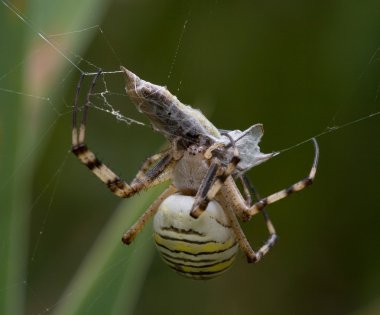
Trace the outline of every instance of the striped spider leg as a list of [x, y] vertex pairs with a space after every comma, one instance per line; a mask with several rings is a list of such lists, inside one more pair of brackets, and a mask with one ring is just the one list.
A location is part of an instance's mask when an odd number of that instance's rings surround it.
[[[257, 252], [263, 257], [274, 245], [277, 239], [277, 234], [273, 224], [270, 219], [269, 215], [264, 207], [261, 211], [262, 213], [269, 233], [269, 237]], [[249, 179], [246, 175], [242, 175], [238, 177], [241, 180], [243, 187], [246, 199], [246, 204], [249, 208], [253, 205], [253, 201], [251, 197], [254, 196], [256, 201], [262, 200], [259, 194]]]
[[[72, 151], [80, 161], [85, 165], [110, 189], [112, 193], [119, 197], [126, 198], [131, 196], [143, 189], [147, 189], [156, 185], [169, 179], [172, 166], [172, 156], [171, 151], [166, 151], [154, 155], [147, 159], [131, 184], [127, 183], [118, 176], [107, 166], [98, 159], [92, 151], [90, 151], [85, 143], [85, 136], [88, 111], [91, 105], [90, 98], [93, 93], [97, 79], [102, 74], [99, 70], [91, 83], [82, 111], [82, 118], [80, 123], [79, 132], [77, 124], [78, 108], [78, 102], [81, 86], [85, 75], [82, 74], [77, 86], [74, 104], [72, 122]], [[155, 163], [153, 168], [148, 168]]]
[[[247, 258], [248, 263], [258, 262], [262, 257], [268, 253], [270, 249], [274, 246], [277, 239], [277, 235], [274, 227], [271, 221], [267, 212], [262, 208], [262, 213], [269, 233], [269, 237], [259, 249], [255, 252], [252, 248], [240, 226], [235, 213], [232, 208], [227, 207], [225, 209], [230, 218], [232, 227], [235, 233], [241, 249]], [[261, 199], [258, 193], [251, 183], [246, 175], [242, 175], [238, 177], [241, 180], [245, 195], [246, 198], [245, 201], [248, 208], [252, 205], [252, 197], [253, 195], [257, 201]]]
[[223, 196], [224, 194], [227, 205], [233, 208], [238, 216], [244, 221], [250, 220], [252, 216], [260, 212], [268, 205], [287, 197], [291, 194], [302, 190], [312, 184], [315, 178], [318, 164], [319, 154], [319, 149], [318, 144], [315, 138], [312, 139], [315, 151], [313, 163], [309, 173], [305, 178], [288, 187], [270, 195], [257, 201], [251, 206], [247, 206], [239, 191], [236, 187], [235, 182], [230, 178], [223, 183], [216, 181], [213, 187], [209, 191], [207, 198], [211, 199], [215, 197], [216, 193], [220, 190]]

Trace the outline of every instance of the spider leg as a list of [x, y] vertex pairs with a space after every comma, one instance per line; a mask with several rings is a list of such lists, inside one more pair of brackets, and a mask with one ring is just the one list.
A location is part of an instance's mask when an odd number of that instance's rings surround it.
[[247, 176], [244, 174], [245, 175], [240, 175], [239, 178], [242, 184], [244, 193], [245, 195], [245, 201], [247, 206], [250, 207], [253, 203], [252, 195], [254, 196], [256, 200], [260, 200], [260, 198], [258, 198], [258, 193], [252, 184], [249, 180]]
[[79, 131], [77, 126], [78, 106], [78, 101], [81, 85], [85, 76], [83, 73], [81, 76], [77, 86], [73, 110], [72, 127], [72, 151], [82, 163], [88, 167], [115, 195], [125, 198], [133, 195], [140, 190], [148, 188], [158, 184], [168, 179], [167, 172], [172, 164], [172, 156], [169, 152], [159, 157], [161, 158], [154, 167], [147, 171], [150, 161], [157, 159], [154, 155], [147, 163], [143, 165], [142, 171], [138, 173], [131, 185], [127, 183], [118, 176], [108, 167], [99, 160], [91, 150], [89, 150], [85, 143], [85, 135], [88, 110], [91, 103], [90, 98], [93, 93], [97, 79], [101, 75], [101, 71], [98, 72], [91, 82], [90, 88], [87, 94], [80, 124]]
[[190, 213], [191, 216], [196, 219], [205, 211], [210, 200], [207, 196], [207, 194], [217, 178], [218, 171], [219, 171], [221, 166], [217, 159], [214, 159], [211, 163], [206, 175], [203, 179], [201, 184], [195, 196], [195, 200]]
[[247, 206], [243, 198], [237, 188], [233, 180], [227, 180], [223, 186], [223, 195], [227, 196], [226, 201], [236, 212], [241, 219], [246, 221], [251, 219], [252, 216], [260, 212], [262, 212], [266, 205], [268, 205], [280, 200], [288, 196], [294, 192], [297, 192], [305, 188], [313, 183], [316, 174], [319, 156], [319, 150], [317, 141], [313, 138], [312, 140], [314, 145], [315, 153], [313, 163], [310, 171], [307, 177], [299, 181], [287, 188], [259, 200], [255, 204], [250, 207]]
[[[268, 253], [269, 251], [274, 245], [277, 239], [277, 234], [268, 214], [265, 209], [262, 209], [262, 213], [268, 229], [269, 235], [268, 239], [265, 242], [259, 249], [257, 252], [261, 257]], [[247, 206], [251, 207], [252, 203], [252, 194], [257, 201], [261, 199], [257, 191], [250, 181], [246, 175], [239, 176], [240, 177], [246, 197]]]
[[164, 154], [168, 153], [169, 151], [170, 150], [167, 150], [163, 151], [153, 155], [153, 156], [147, 158], [142, 165], [139, 170], [136, 176], [137, 177], [142, 177], [148, 170], [152, 165], [158, 161], [163, 158]]
[[209, 178], [208, 177], [210, 170], [208, 172], [200, 188], [197, 193], [197, 196], [200, 195], [199, 199], [195, 198], [195, 201], [190, 214], [193, 218], [198, 218], [205, 210], [210, 200], [213, 200], [225, 182], [228, 177], [232, 174], [240, 160], [239, 153], [231, 137], [230, 138], [231, 142], [234, 148], [233, 156], [228, 164], [224, 169], [224, 171], [218, 176], [216, 172], [214, 178], [211, 182], [211, 177], [208, 184], [203, 186], [204, 181]]
[[147, 222], [154, 216], [158, 209], [161, 203], [169, 196], [176, 192], [178, 190], [172, 185], [170, 185], [150, 206], [138, 220], [123, 236], [122, 239], [123, 243], [127, 245], [131, 244], [132, 242], [141, 231]]
[[150, 188], [167, 180], [170, 179], [170, 175], [172, 170], [173, 160], [171, 153], [165, 153], [162, 157], [154, 166], [145, 172], [139, 171], [138, 173], [132, 181], [130, 185], [133, 189], [138, 189], [138, 190]]
[[252, 248], [247, 239], [237, 219], [236, 215], [231, 207], [227, 206], [226, 206], [224, 207], [223, 207], [226, 214], [229, 218], [231, 225], [231, 227], [235, 234], [238, 243], [240, 248], [243, 252], [247, 258], [248, 262], [251, 263], [256, 262], [260, 260], [263, 254], [264, 253], [258, 252], [256, 253]]
[[261, 212], [266, 205], [273, 203], [282, 199], [286, 197], [295, 192], [297, 192], [307, 187], [313, 183], [316, 174], [319, 156], [319, 149], [318, 144], [315, 138], [312, 138], [313, 143], [315, 151], [315, 154], [313, 162], [312, 167], [307, 177], [297, 182], [289, 187], [278, 192], [272, 194], [267, 197], [261, 199], [254, 204], [246, 213], [246, 219], [248, 220], [254, 215], [259, 212]]

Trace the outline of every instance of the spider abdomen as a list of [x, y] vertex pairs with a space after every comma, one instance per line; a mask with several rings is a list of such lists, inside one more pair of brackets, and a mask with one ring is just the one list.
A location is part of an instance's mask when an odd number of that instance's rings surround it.
[[192, 218], [189, 214], [195, 197], [175, 194], [163, 201], [154, 219], [154, 239], [158, 249], [163, 259], [167, 264], [181, 275], [195, 279], [211, 279], [225, 272], [232, 264], [235, 258], [238, 248], [237, 242], [229, 221], [220, 205], [215, 201], [210, 202], [206, 211], [197, 219]]

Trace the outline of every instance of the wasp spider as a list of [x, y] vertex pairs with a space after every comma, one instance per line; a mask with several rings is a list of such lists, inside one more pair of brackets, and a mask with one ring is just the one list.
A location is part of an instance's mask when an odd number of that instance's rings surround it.
[[[265, 161], [276, 154], [261, 154], [258, 144], [263, 134], [262, 124], [257, 124], [242, 132], [238, 130], [233, 131], [219, 130], [199, 111], [183, 104], [164, 87], [152, 84], [139, 78], [132, 72], [122, 67], [126, 82], [126, 92], [139, 111], [148, 117], [154, 130], [164, 135], [170, 144], [169, 148], [148, 158], [130, 184], [124, 181], [94, 155], [85, 144], [85, 136], [88, 111], [97, 78], [101, 75], [101, 70], [94, 76], [82, 110], [82, 117], [78, 127], [78, 101], [83, 75], [78, 83], [73, 112], [72, 139], [72, 151], [117, 197], [128, 198], [144, 189], [148, 189], [163, 182], [171, 180], [171, 184], [152, 204], [123, 236], [122, 241], [126, 244], [130, 244], [142, 229], [148, 220], [154, 216], [154, 240], [164, 260], [169, 266], [182, 275], [195, 279], [209, 279], [220, 275], [231, 266], [240, 247], [249, 262], [257, 262], [266, 254], [275, 243], [277, 236], [274, 228], [264, 208], [268, 205], [286, 197], [310, 185], [313, 181], [316, 173], [319, 153], [317, 142], [313, 139], [315, 154], [313, 163], [308, 176], [287, 188], [263, 198], [257, 196], [244, 174], [248, 169]], [[267, 241], [256, 251], [252, 249], [239, 224], [238, 219], [246, 221], [259, 212], [263, 213], [269, 234]], [[241, 180], [244, 192], [244, 198], [237, 186], [236, 180]], [[256, 199], [253, 204], [251, 195], [252, 191]]]

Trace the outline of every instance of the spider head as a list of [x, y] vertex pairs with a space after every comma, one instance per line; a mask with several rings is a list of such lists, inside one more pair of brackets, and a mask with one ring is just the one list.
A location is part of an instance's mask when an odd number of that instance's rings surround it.
[[206, 148], [202, 146], [194, 145], [190, 145], [187, 149], [186, 153], [190, 156], [196, 157], [195, 156], [203, 155], [206, 150]]

